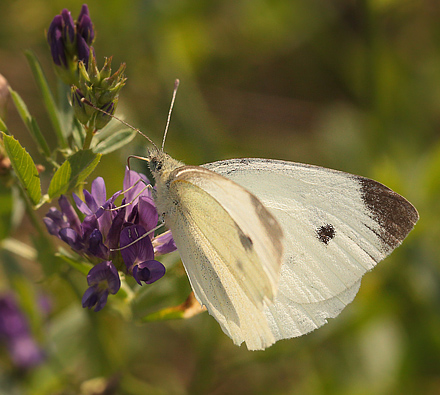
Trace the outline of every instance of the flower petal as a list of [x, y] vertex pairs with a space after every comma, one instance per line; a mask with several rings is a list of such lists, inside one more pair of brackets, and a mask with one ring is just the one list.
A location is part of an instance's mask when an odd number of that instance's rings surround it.
[[86, 67], [88, 66], [90, 53], [90, 49], [85, 39], [81, 35], [77, 34], [77, 49], [78, 57], [79, 61], [82, 61]]
[[84, 245], [80, 236], [76, 231], [71, 228], [64, 228], [59, 231], [59, 237], [65, 242], [72, 248], [75, 250], [80, 251], [84, 248]]
[[[149, 231], [155, 228], [158, 222], [158, 213], [153, 201], [149, 198], [144, 196], [139, 198], [138, 208], [139, 214], [139, 224], [143, 226], [147, 231]], [[151, 232], [150, 238], [154, 238], [154, 232]]]
[[74, 193], [72, 193], [73, 198], [75, 203], [77, 207], [83, 214], [88, 215], [92, 214], [92, 212], [86, 204]]
[[96, 201], [97, 206], [102, 206], [106, 201], [106, 189], [104, 180], [102, 177], [98, 177], [92, 182], [91, 187], [91, 195], [93, 196], [95, 203]]
[[98, 291], [97, 286], [92, 286], [87, 289], [84, 294], [82, 298], [82, 307], [85, 308], [91, 308], [97, 303], [98, 299]]
[[63, 215], [60, 211], [53, 207], [51, 207], [46, 215], [43, 220], [50, 234], [57, 236], [59, 236], [59, 230], [65, 227], [67, 227], [70, 225], [65, 220]]
[[66, 196], [62, 195], [61, 195], [58, 201], [58, 203], [60, 207], [62, 212], [66, 218], [68, 222], [73, 229], [79, 233], [81, 228], [80, 227], [81, 223], [77, 214], [73, 207], [70, 203]]
[[110, 249], [115, 249], [119, 247], [120, 236], [122, 228], [125, 218], [125, 212], [126, 210], [124, 206], [123, 208], [119, 209], [115, 217], [114, 217], [107, 235], [106, 243]]
[[154, 247], [154, 251], [156, 255], [162, 255], [176, 250], [177, 248], [170, 230], [168, 230], [160, 235], [160, 236], [154, 238], [152, 242]]
[[60, 228], [52, 219], [46, 216], [46, 217], [43, 218], [43, 222], [45, 223], [47, 229], [50, 234], [58, 237]]
[[95, 213], [98, 219], [99, 228], [106, 239], [113, 220], [116, 216], [116, 211], [112, 211], [108, 210], [115, 207], [113, 203], [115, 199], [119, 196], [121, 191], [118, 191], [109, 199], [100, 206]]
[[[107, 281], [109, 284], [112, 283], [112, 289], [115, 289], [115, 285], [119, 284], [118, 290], [120, 286], [120, 280], [119, 275], [115, 267], [111, 261], [104, 261], [94, 266], [89, 272], [87, 276], [87, 282], [89, 286], [97, 285], [103, 281]], [[116, 291], [111, 293], [116, 293]]]
[[100, 205], [96, 202], [95, 198], [91, 193], [84, 189], [83, 191], [84, 197], [85, 202], [92, 213], [96, 213]]
[[72, 43], [74, 42], [75, 29], [74, 28], [74, 23], [73, 19], [69, 10], [65, 9], [63, 9], [61, 13], [61, 14], [63, 21], [63, 37], [65, 41], [69, 40], [71, 44]]
[[107, 303], [108, 295], [109, 293], [107, 289], [99, 294], [99, 298], [98, 298], [96, 306], [94, 309], [95, 312], [97, 312], [101, 310], [106, 304]]
[[99, 229], [99, 225], [95, 214], [92, 214], [85, 217], [81, 225], [83, 239], [87, 239], [93, 231], [95, 229]]
[[92, 255], [102, 259], [107, 259], [108, 257], [109, 252], [107, 248], [103, 243], [103, 238], [101, 233], [98, 229], [94, 229], [91, 234], [88, 240], [88, 246], [89, 244], [87, 251]]
[[133, 276], [140, 285], [140, 281], [147, 283], [145, 284], [150, 284], [158, 280], [163, 277], [166, 271], [165, 266], [161, 263], [155, 260], [150, 260], [141, 263], [135, 266], [133, 270]]
[[[135, 263], [154, 259], [154, 252], [150, 237], [144, 237], [140, 240], [136, 242], [135, 241], [142, 237], [147, 232], [141, 225], [131, 225], [122, 229], [120, 240], [121, 254], [125, 264], [129, 271]], [[124, 247], [134, 242], [130, 247], [124, 248], [123, 247]]]
[[[126, 190], [125, 197], [128, 202], [132, 202], [133, 205], [137, 204], [139, 196], [144, 196], [152, 198], [152, 195], [150, 189], [146, 188], [146, 185], [150, 184], [149, 180], [144, 175], [128, 169], [128, 167], [126, 167], [124, 179], [123, 184], [123, 188], [125, 192]], [[132, 209], [128, 208], [127, 215], [129, 215]]]
[[93, 42], [94, 38], [94, 31], [93, 24], [90, 17], [88, 8], [87, 4], [83, 4], [82, 8], [77, 20], [78, 24], [78, 32], [85, 40], [89, 45]]
[[63, 19], [61, 15], [56, 15], [52, 21], [47, 34], [47, 39], [51, 49], [51, 53], [54, 63], [58, 66], [62, 66], [67, 67], [67, 59], [65, 53], [65, 46], [62, 35], [62, 31]]

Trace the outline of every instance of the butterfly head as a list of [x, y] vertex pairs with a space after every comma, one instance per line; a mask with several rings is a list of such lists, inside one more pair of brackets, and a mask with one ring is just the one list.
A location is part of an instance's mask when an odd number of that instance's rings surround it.
[[149, 153], [148, 157], [149, 167], [151, 172], [156, 180], [167, 178], [171, 171], [183, 165], [182, 163], [174, 159], [170, 156], [161, 150], [152, 149]]

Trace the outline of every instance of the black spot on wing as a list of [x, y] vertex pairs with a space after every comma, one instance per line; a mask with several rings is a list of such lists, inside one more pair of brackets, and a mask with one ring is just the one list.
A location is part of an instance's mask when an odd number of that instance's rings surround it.
[[239, 235], [240, 241], [243, 246], [247, 251], [252, 250], [253, 246], [253, 242], [251, 238], [241, 232]]
[[335, 233], [336, 233], [334, 228], [332, 224], [327, 224], [323, 226], [322, 226], [316, 230], [317, 235], [319, 240], [325, 244], [326, 245], [335, 237]]
[[386, 250], [390, 251], [399, 245], [412, 229], [420, 216], [414, 206], [404, 198], [379, 182], [361, 177], [356, 178], [361, 186], [362, 199], [370, 213], [372, 219], [376, 221], [380, 226], [380, 230], [379, 235], [383, 242], [383, 245]]
[[249, 251], [253, 249], [253, 242], [250, 236], [246, 235], [238, 225], [236, 222], [235, 225], [239, 238], [240, 241], [242, 245], [245, 249], [247, 251]]

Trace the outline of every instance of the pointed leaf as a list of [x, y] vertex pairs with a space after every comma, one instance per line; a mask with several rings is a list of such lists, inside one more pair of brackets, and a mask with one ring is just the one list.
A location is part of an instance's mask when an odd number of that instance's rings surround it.
[[79, 183], [83, 182], [94, 169], [100, 161], [101, 155], [93, 153], [91, 150], [82, 150], [70, 156], [66, 160], [55, 173], [50, 183], [49, 187], [48, 194], [51, 199], [67, 192], [76, 187]]
[[37, 144], [46, 157], [50, 157], [51, 153], [50, 149], [36, 122], [36, 120], [31, 116], [25, 103], [19, 95], [18, 93], [10, 89], [11, 96], [19, 114], [31, 135], [34, 139]]
[[6, 125], [4, 121], [0, 117], [0, 131], [4, 132], [9, 135], [10, 134]]
[[83, 127], [76, 117], [73, 117], [72, 123], [72, 127], [71, 131], [72, 133], [73, 141], [78, 148], [83, 147], [85, 136], [84, 128]]
[[50, 119], [58, 139], [58, 144], [63, 148], [68, 148], [68, 146], [59, 117], [58, 111], [47, 81], [45, 77], [40, 64], [38, 60], [34, 54], [30, 51], [25, 51], [25, 55], [28, 61], [30, 66], [36, 82], [42, 94], [43, 100]]
[[87, 262], [85, 262], [77, 258], [75, 258], [65, 250], [62, 248], [60, 248], [58, 253], [54, 254], [72, 267], [77, 270], [81, 273], [86, 276], [89, 272], [93, 265]]
[[41, 189], [39, 173], [31, 157], [21, 145], [19, 142], [12, 137], [2, 132], [4, 146], [13, 168], [23, 188], [34, 205], [37, 205], [41, 198]]
[[137, 133], [136, 131], [129, 129], [124, 129], [126, 130], [119, 131], [106, 139], [99, 142], [96, 145], [93, 149], [94, 152], [102, 154], [107, 154], [116, 150], [124, 146], [133, 140]]

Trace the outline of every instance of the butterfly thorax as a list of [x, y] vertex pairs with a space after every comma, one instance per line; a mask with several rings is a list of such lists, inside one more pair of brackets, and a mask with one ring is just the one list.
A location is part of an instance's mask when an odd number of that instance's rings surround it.
[[161, 151], [154, 151], [149, 154], [149, 167], [155, 179], [156, 191], [155, 196], [155, 200], [158, 212], [166, 218], [170, 210], [174, 209], [173, 198], [170, 193], [169, 187], [173, 177], [172, 172], [178, 168], [184, 166], [183, 163], [174, 159], [167, 154]]

